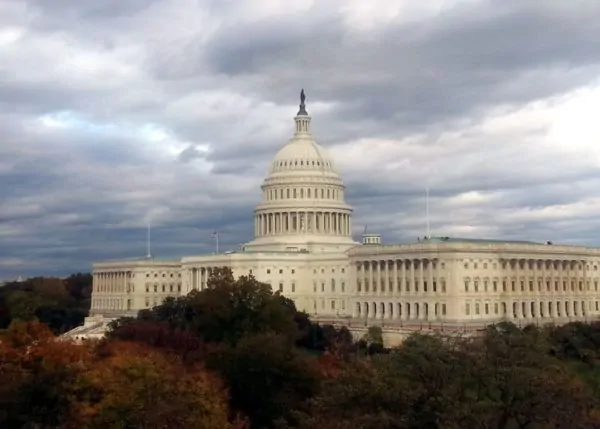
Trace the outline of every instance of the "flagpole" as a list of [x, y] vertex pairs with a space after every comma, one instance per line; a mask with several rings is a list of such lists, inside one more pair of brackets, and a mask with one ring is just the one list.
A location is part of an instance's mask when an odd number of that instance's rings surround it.
[[216, 246], [216, 254], [219, 254], [219, 235], [218, 231], [215, 232]]
[[430, 193], [429, 186], [426, 186], [426, 215], [427, 231], [426, 231], [428, 240], [430, 237], [431, 239], [430, 224], [429, 199]]

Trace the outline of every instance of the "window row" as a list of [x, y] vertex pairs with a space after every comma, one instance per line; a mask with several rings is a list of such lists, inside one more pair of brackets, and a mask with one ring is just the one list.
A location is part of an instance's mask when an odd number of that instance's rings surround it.
[[132, 310], [132, 300], [130, 299], [124, 300], [120, 298], [92, 298], [91, 308], [97, 310]]
[[[345, 293], [345, 281], [340, 281], [339, 289], [336, 289], [336, 280], [332, 278], [329, 282], [329, 288], [326, 287], [326, 281], [322, 280], [320, 282], [316, 281], [313, 281], [313, 292], [318, 292], [319, 289], [321, 293], [322, 292], [326, 292], [326, 288], [328, 292], [334, 293], [338, 292]], [[318, 283], [320, 283], [320, 287], [318, 287]]]
[[266, 192], [267, 200], [300, 199], [324, 199], [343, 200], [343, 193], [341, 190], [333, 188], [281, 188], [277, 189], [272, 189]]
[[[346, 306], [345, 300], [330, 300], [320, 299], [320, 310], [329, 310], [334, 311], [341, 310], [345, 310]], [[313, 308], [315, 312], [318, 311], [317, 304], [317, 300], [313, 300]]]
[[[433, 280], [431, 283], [426, 280], [420, 281], [422, 280], [415, 279], [411, 282], [408, 278], [404, 280], [404, 289], [402, 286], [402, 278], [397, 278], [396, 292], [418, 293], [437, 292], [446, 293], [446, 282], [444, 278], [440, 280], [439, 285], [437, 280]], [[359, 279], [357, 283], [357, 292], [378, 292], [378, 290], [383, 293], [387, 291], [394, 292], [394, 286], [393, 279], [389, 279], [387, 283], [383, 278], [379, 284], [374, 278], [372, 286], [371, 287], [368, 279], [364, 279], [364, 283]]]
[[275, 164], [280, 167], [295, 166], [318, 166], [316, 167], [324, 166], [331, 167], [331, 163], [329, 161], [301, 160], [300, 161], [296, 160], [291, 161], [280, 161]]
[[[578, 291], [583, 292], [584, 290], [591, 291], [593, 286], [593, 291], [598, 291], [599, 280], [592, 281], [588, 280], [584, 283], [583, 281], [567, 280], [546, 280], [538, 279], [536, 283], [534, 280], [505, 280], [501, 281], [501, 292], [510, 292], [536, 292], [565, 292], [569, 291], [573, 292]], [[499, 292], [500, 288], [498, 280], [476, 280], [464, 279], [464, 288], [465, 292]]]
[[373, 318], [409, 320], [439, 318], [447, 315], [446, 303], [424, 303], [398, 302], [394, 303], [390, 302], [356, 302], [355, 317], [366, 318]]
[[[296, 292], [296, 284], [293, 280], [290, 285], [290, 291], [288, 292], [294, 293]], [[283, 282], [279, 282], [278, 289], [279, 292], [284, 293], [288, 291], [286, 291], [284, 289], [284, 284]]]
[[[161, 273], [146, 273], [146, 278], [154, 277], [155, 278], [159, 277], [159, 274]], [[170, 273], [169, 272], [168, 277], [172, 278], [177, 277], [181, 278], [181, 273]], [[167, 273], [162, 273], [160, 276], [160, 277], [165, 278], [167, 277]]]
[[[580, 262], [566, 261], [542, 260], [544, 261], [524, 260], [515, 260], [513, 261], [502, 261], [500, 265], [502, 269], [517, 270], [522, 270], [526, 269], [531, 270], [563, 270], [567, 271], [574, 270], [592, 269], [597, 272], [598, 268], [598, 265], [594, 263], [590, 264], [585, 264]], [[477, 270], [480, 266], [478, 262], [474, 262], [464, 261], [464, 268], [467, 269], [472, 268]], [[488, 269], [488, 263], [484, 261], [481, 265], [484, 269]], [[492, 269], [497, 269], [498, 265], [495, 261], [492, 265]]]
[[160, 291], [163, 293], [169, 292], [172, 293], [176, 291], [177, 292], [181, 292], [181, 283], [173, 284], [173, 283], [166, 285], [168, 284], [161, 284], [163, 285], [155, 284], [153, 285], [149, 283], [146, 283], [145, 288], [146, 293], [150, 293], [152, 289], [154, 293], [158, 293]]
[[492, 303], [483, 303], [475, 302], [472, 308], [472, 303], [468, 302], [465, 305], [465, 315], [469, 316], [472, 315], [478, 316], [483, 315], [496, 315], [509, 316], [515, 318], [574, 317], [582, 317], [587, 315], [591, 312], [596, 312], [600, 311], [600, 305], [599, 301], [588, 301], [586, 306], [586, 301], [568, 301], [552, 301], [530, 302], [523, 301], [509, 302], [498, 302]]
[[[269, 274], [273, 273], [272, 272], [272, 270], [270, 269], [266, 269], [266, 273]], [[278, 269], [278, 273], [281, 274], [285, 273], [284, 272], [284, 270], [282, 269]], [[295, 274], [295, 269], [291, 269], [290, 272], [291, 274]], [[252, 274], [252, 270], [250, 270], [250, 274]]]
[[394, 265], [397, 270], [402, 270], [409, 271], [413, 269], [418, 271], [421, 267], [425, 270], [431, 269], [435, 270], [439, 268], [441, 269], [445, 269], [446, 265], [444, 261], [439, 262], [435, 260], [423, 259], [395, 259], [393, 260], [381, 260], [373, 261], [375, 260], [361, 261], [357, 262], [358, 271], [362, 269], [365, 273], [371, 272], [375, 273], [379, 270], [383, 272], [389, 271], [393, 273]]

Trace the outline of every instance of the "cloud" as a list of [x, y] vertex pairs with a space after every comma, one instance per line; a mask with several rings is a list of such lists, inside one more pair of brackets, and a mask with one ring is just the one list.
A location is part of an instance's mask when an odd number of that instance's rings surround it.
[[425, 233], [425, 186], [430, 189], [431, 231], [444, 235], [549, 240], [598, 245], [597, 209], [600, 128], [595, 117], [600, 105], [600, 54], [598, 50], [600, 6], [597, 1], [437, 0], [418, 3], [405, 0], [260, 1], [148, 0], [92, 2], [9, 0], [0, 5], [0, 278], [90, 270], [92, 261], [145, 255], [146, 223], [153, 221], [153, 254], [170, 257], [213, 251], [210, 232], [220, 230], [222, 247], [231, 247], [252, 238], [252, 213], [272, 157], [291, 136], [300, 87], [305, 87], [315, 138], [332, 153], [347, 185], [348, 200], [355, 208], [354, 224], [357, 237], [365, 226], [383, 233], [386, 242], [407, 241]]

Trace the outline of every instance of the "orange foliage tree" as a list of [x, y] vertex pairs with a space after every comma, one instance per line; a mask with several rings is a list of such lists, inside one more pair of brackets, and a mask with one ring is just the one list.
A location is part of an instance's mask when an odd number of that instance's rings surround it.
[[227, 394], [216, 377], [202, 368], [182, 365], [180, 359], [173, 355], [165, 355], [139, 344], [111, 342], [77, 344], [56, 340], [47, 329], [38, 323], [18, 323], [0, 341], [0, 372], [3, 378], [0, 388], [0, 427], [31, 427], [68, 429], [83, 428], [175, 428], [227, 429], [232, 427], [228, 420]]

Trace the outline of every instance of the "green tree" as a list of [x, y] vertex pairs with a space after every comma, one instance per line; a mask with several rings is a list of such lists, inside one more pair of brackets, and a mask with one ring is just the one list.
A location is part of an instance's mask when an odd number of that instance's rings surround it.
[[7, 302], [11, 319], [23, 321], [31, 321], [36, 319], [35, 314], [42, 302], [40, 297], [30, 292], [20, 291], [16, 291], [7, 296]]
[[186, 329], [197, 333], [204, 341], [234, 345], [244, 337], [259, 333], [270, 332], [282, 335], [293, 342], [298, 338], [299, 332], [295, 319], [298, 313], [292, 301], [272, 292], [269, 285], [259, 282], [253, 277], [242, 276], [235, 280], [229, 268], [221, 268], [214, 271], [209, 279], [208, 288], [201, 291], [193, 291], [185, 297], [174, 299], [168, 299], [165, 303], [138, 315], [139, 320], [166, 322], [173, 328]]
[[211, 357], [208, 362], [209, 367], [218, 372], [227, 383], [230, 391], [232, 409], [240, 411], [250, 418], [252, 428], [259, 429], [273, 428], [278, 421], [292, 422], [293, 410], [301, 408], [306, 400], [314, 395], [319, 387], [319, 372], [316, 359], [297, 349], [286, 337], [270, 332], [242, 338], [237, 345]]

